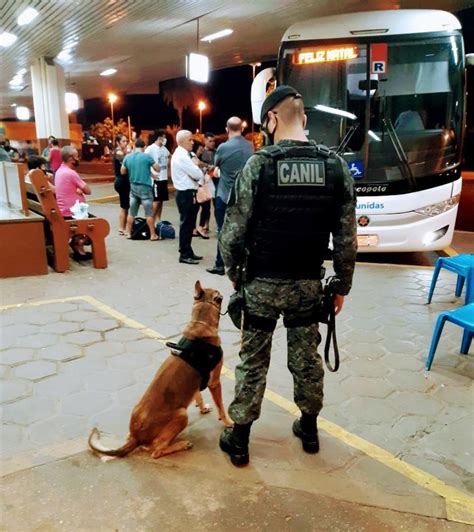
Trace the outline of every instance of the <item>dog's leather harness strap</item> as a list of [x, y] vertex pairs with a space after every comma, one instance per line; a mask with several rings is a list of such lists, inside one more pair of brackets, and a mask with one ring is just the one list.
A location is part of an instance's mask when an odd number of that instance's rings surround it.
[[204, 390], [208, 385], [210, 374], [212, 370], [216, 367], [223, 357], [223, 351], [221, 347], [212, 345], [209, 343], [199, 339], [189, 339], [183, 336], [177, 344], [168, 341], [166, 345], [171, 348], [173, 355], [177, 356], [187, 363], [197, 371], [198, 371], [202, 378], [201, 382], [200, 391]]

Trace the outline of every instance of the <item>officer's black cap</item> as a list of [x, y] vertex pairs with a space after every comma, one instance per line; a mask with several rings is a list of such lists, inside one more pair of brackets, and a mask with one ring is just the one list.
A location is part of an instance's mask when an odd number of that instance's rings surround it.
[[267, 96], [262, 105], [261, 112], [260, 123], [263, 124], [267, 114], [271, 110], [278, 104], [283, 100], [291, 96], [297, 98], [302, 98], [301, 94], [299, 94], [297, 90], [290, 86], [286, 85], [279, 86]]

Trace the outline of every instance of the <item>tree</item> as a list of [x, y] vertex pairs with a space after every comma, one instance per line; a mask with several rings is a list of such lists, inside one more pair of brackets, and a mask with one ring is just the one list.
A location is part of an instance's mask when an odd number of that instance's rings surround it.
[[179, 78], [166, 81], [160, 84], [160, 89], [163, 95], [164, 102], [168, 104], [171, 103], [178, 113], [179, 121], [179, 127], [183, 128], [183, 112], [185, 108], [194, 107], [198, 104], [196, 103], [205, 96], [202, 89], [188, 79]]
[[126, 135], [128, 138], [129, 134], [128, 125], [121, 117], [117, 123], [113, 124], [111, 118], [107, 117], [103, 122], [99, 122], [91, 126], [90, 129], [91, 134], [101, 143], [107, 143], [120, 134]]

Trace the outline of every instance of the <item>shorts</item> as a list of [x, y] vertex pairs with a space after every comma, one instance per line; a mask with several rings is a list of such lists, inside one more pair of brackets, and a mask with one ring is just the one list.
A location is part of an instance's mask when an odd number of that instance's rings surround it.
[[134, 217], [137, 216], [140, 204], [142, 204], [145, 212], [145, 217], [151, 217], [153, 212], [153, 191], [152, 186], [141, 184], [131, 183], [130, 198], [130, 205], [129, 214]]
[[153, 191], [154, 201], [169, 201], [168, 186], [168, 180], [154, 180], [153, 185]]
[[119, 195], [120, 208], [128, 210], [130, 206], [130, 181], [126, 178], [116, 178], [114, 184], [114, 188]]

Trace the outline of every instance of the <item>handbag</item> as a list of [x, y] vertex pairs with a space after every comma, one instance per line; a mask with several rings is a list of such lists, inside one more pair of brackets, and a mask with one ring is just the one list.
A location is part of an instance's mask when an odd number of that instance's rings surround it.
[[205, 181], [205, 183], [199, 186], [197, 191], [196, 198], [197, 202], [200, 203], [204, 203], [211, 200], [212, 198], [212, 194], [210, 190], [209, 186]]

